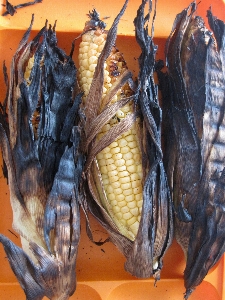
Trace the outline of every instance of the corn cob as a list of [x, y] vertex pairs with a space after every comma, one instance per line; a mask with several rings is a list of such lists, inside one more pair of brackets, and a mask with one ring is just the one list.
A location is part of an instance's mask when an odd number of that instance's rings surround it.
[[224, 113], [225, 109], [224, 46], [224, 23], [213, 16], [211, 11], [208, 11], [209, 24], [213, 32], [208, 31], [202, 18], [194, 15], [197, 7], [196, 2], [193, 2], [176, 17], [172, 30], [167, 42], [166, 57], [168, 74], [159, 73], [160, 82], [162, 90], [165, 114], [164, 118], [166, 143], [166, 153], [165, 164], [169, 179], [175, 208], [175, 235], [184, 252], [186, 259], [186, 266], [184, 272], [184, 283], [186, 291], [183, 299], [188, 299], [191, 294], [202, 281], [210, 269], [214, 266], [225, 251], [225, 233], [224, 229], [225, 219], [224, 209], [225, 199], [224, 188], [225, 168], [224, 161], [225, 139], [224, 131], [225, 125]]
[[[82, 34], [83, 38], [79, 59], [84, 58], [85, 62], [79, 66], [79, 78], [80, 86], [84, 85], [84, 109], [86, 120], [84, 127], [83, 148], [87, 156], [84, 171], [83, 200], [82, 204], [87, 220], [88, 228], [87, 233], [93, 242], [93, 237], [87, 213], [91, 212], [108, 232], [111, 240], [126, 257], [125, 269], [136, 277], [147, 278], [153, 275], [157, 281], [160, 277], [163, 257], [171, 243], [173, 234], [173, 222], [170, 196], [162, 160], [162, 153], [160, 143], [160, 133], [161, 111], [158, 104], [157, 89], [154, 83], [153, 73], [155, 58], [155, 46], [150, 36], [145, 31], [146, 17], [144, 17], [144, 8], [147, 2], [143, 0], [134, 23], [136, 28], [136, 38], [141, 48], [142, 52], [139, 59], [140, 69], [138, 80], [138, 90], [135, 86], [122, 56], [115, 46], [118, 22], [125, 10], [128, 0], [126, 0], [122, 9], [115, 19], [110, 29], [106, 33], [105, 26], [95, 11], [89, 14], [90, 20], [86, 25]], [[90, 72], [88, 68], [88, 59], [89, 43], [94, 44], [94, 39], [98, 40], [103, 34], [102, 49], [100, 54], [94, 53], [99, 58], [94, 60], [96, 65], [89, 83], [87, 83], [86, 74]], [[106, 91], [108, 83], [111, 87]], [[128, 200], [127, 205], [124, 199]], [[82, 49], [83, 45], [86, 50]]]
[[[97, 162], [101, 175], [105, 194], [109, 204], [103, 204], [121, 233], [133, 241], [136, 237], [140, 222], [143, 198], [142, 191], [142, 180], [143, 176], [142, 167], [142, 157], [136, 128], [137, 124], [133, 124], [130, 130], [125, 132], [117, 138], [108, 146], [96, 155]], [[84, 92], [83, 100], [85, 105], [86, 98], [89, 93], [98, 59], [104, 47], [108, 33], [105, 29], [105, 24], [99, 20], [99, 15], [94, 9], [89, 15], [90, 21], [86, 22], [79, 49], [79, 62], [78, 77], [81, 88]], [[104, 64], [104, 83], [102, 93], [102, 97], [99, 109], [103, 110], [105, 105], [104, 101], [110, 90], [121, 75], [127, 70], [127, 66], [122, 54], [114, 45], [110, 54]], [[100, 141], [103, 136], [114, 126], [119, 123], [130, 114], [134, 112], [133, 103], [129, 103], [119, 109], [116, 113], [101, 129], [97, 136], [97, 141]], [[134, 92], [126, 82], [117, 92], [113, 97], [110, 102], [110, 105], [125, 97], [130, 97]], [[99, 25], [93, 27], [94, 20]]]
[[82, 169], [82, 157], [78, 150], [80, 135], [79, 128], [75, 126], [81, 95], [76, 97], [76, 68], [70, 56], [66, 55], [57, 45], [55, 26], [47, 29], [47, 23], [32, 41], [28, 42], [33, 21], [33, 17], [31, 25], [24, 35], [12, 60], [10, 80], [8, 84], [6, 67], [4, 73], [8, 89], [5, 104], [0, 106], [0, 144], [7, 169], [9, 184], [11, 205], [13, 213], [13, 227], [21, 237], [22, 250], [5, 237], [0, 234], [0, 241], [4, 246], [9, 262], [23, 289], [28, 300], [38, 300], [46, 296], [50, 299], [68, 299], [73, 293], [76, 287], [75, 264], [80, 232], [80, 226], [78, 196], [78, 187]]

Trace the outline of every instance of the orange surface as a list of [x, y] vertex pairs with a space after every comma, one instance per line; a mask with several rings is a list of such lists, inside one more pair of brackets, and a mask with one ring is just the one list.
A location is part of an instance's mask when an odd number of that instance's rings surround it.
[[[175, 241], [167, 253], [164, 262], [164, 267], [162, 273], [162, 278], [155, 288], [153, 279], [143, 280], [137, 279], [125, 272], [123, 267], [125, 260], [121, 253], [110, 242], [100, 247], [96, 246], [89, 241], [86, 235], [84, 218], [82, 213], [82, 222], [81, 227], [82, 231], [77, 263], [77, 276], [78, 284], [76, 293], [70, 299], [88, 300], [124, 300], [128, 299], [137, 300], [153, 299], [168, 300], [182, 299], [184, 289], [182, 276], [185, 264], [182, 251]], [[30, 25], [31, 13], [35, 13], [35, 19], [32, 36], [43, 27], [47, 18], [51, 24], [57, 19], [57, 33], [59, 46], [69, 53], [72, 41], [82, 30], [88, 11], [95, 7], [100, 12], [102, 17], [111, 16], [107, 21], [109, 27], [124, 2], [120, 0], [107, 1], [93, 0], [70, 1], [62, 0], [44, 0], [41, 4], [21, 9], [13, 16], [0, 17], [0, 66], [4, 59], [9, 70], [11, 59], [25, 30]], [[140, 53], [139, 46], [135, 43], [133, 22], [140, 0], [131, 0], [119, 26], [117, 46], [122, 51], [131, 70], [137, 76], [138, 68], [137, 59]], [[169, 0], [158, 0], [157, 15], [155, 25], [155, 42], [159, 47], [157, 58], [164, 58], [164, 50], [165, 40], [169, 33], [176, 14], [189, 5], [190, 1], [184, 0], [173, 0], [169, 6]], [[225, 300], [224, 276], [225, 272], [223, 257], [190, 298], [190, 300]], [[2, 246], [0, 246], [0, 299], [8, 300], [12, 299], [25, 300], [25, 296], [9, 266]], [[0, 169], [0, 194], [1, 208], [0, 231], [19, 245], [19, 238], [12, 234], [12, 215], [9, 200], [9, 191]], [[198, 14], [205, 18], [207, 10], [212, 3], [213, 13], [225, 21], [225, 5], [223, 0], [202, 0], [198, 8]], [[91, 219], [92, 227], [95, 233], [96, 240], [107, 235], [94, 219]], [[3, 75], [0, 70], [0, 99], [4, 99], [5, 91]], [[23, 0], [10, 0], [15, 6]], [[73, 57], [76, 63], [77, 52], [76, 50]], [[4, 11], [4, 8], [0, 6], [0, 10]]]

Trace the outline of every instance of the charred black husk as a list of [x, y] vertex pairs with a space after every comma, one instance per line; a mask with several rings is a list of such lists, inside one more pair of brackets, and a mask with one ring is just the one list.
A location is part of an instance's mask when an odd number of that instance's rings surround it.
[[80, 137], [79, 116], [79, 107], [81, 95], [76, 92], [76, 68], [71, 57], [66, 55], [57, 45], [55, 26], [47, 28], [47, 23], [32, 41], [28, 41], [34, 19], [24, 35], [12, 60], [9, 81], [4, 67], [5, 79], [7, 86], [7, 98], [0, 108], [0, 140], [9, 183], [10, 198], [13, 214], [13, 228], [21, 237], [22, 249], [13, 244], [7, 237], [0, 235], [0, 241], [3, 245], [10, 264], [28, 299], [32, 300], [41, 299], [46, 296], [50, 299], [68, 299], [76, 289], [76, 279], [75, 266], [80, 233], [80, 221], [78, 195], [83, 163], [83, 157], [79, 152]]
[[225, 220], [225, 176], [225, 136], [224, 127], [225, 123], [224, 112], [225, 107], [224, 46], [224, 23], [213, 16], [209, 9], [208, 18], [212, 32], [207, 29], [202, 18], [194, 14], [196, 10], [196, 3], [192, 2], [189, 7], [177, 15], [170, 35], [167, 42], [166, 53], [166, 61], [168, 72], [164, 73], [158, 70], [158, 75], [163, 97], [163, 126], [165, 138], [165, 155], [164, 160], [174, 204], [175, 218], [175, 235], [186, 256], [186, 267], [184, 273], [185, 286], [186, 290], [185, 299], [187, 299], [192, 292], [202, 281], [211, 267], [215, 265], [225, 251], [225, 232], [224, 228]]
[[[126, 79], [129, 85], [134, 89], [129, 99], [125, 97], [116, 102], [110, 103], [111, 99], [120, 87], [111, 91], [107, 104], [104, 109], [100, 109], [102, 93], [104, 63], [109, 55], [115, 43], [118, 23], [124, 11], [128, 0], [124, 5], [107, 34], [106, 42], [98, 61], [89, 93], [85, 100], [87, 104], [85, 111], [88, 122], [86, 131], [88, 144], [85, 145], [87, 160], [84, 169], [85, 179], [83, 183], [84, 191], [83, 207], [86, 215], [90, 212], [109, 233], [109, 238], [126, 257], [125, 269], [136, 277], [145, 278], [153, 276], [158, 280], [163, 263], [163, 258], [173, 238], [173, 227], [172, 204], [167, 179], [162, 160], [161, 139], [161, 111], [158, 101], [158, 94], [153, 75], [155, 62], [155, 55], [157, 48], [153, 41], [153, 37], [148, 34], [148, 25], [152, 9], [152, 1], [143, 1], [134, 20], [136, 39], [141, 49], [141, 55], [139, 59], [139, 66], [140, 70], [136, 87], [130, 75]], [[95, 157], [104, 149], [130, 128], [137, 119], [139, 123], [139, 140], [142, 153], [143, 174], [143, 200], [141, 216], [137, 234], [133, 240], [129, 239], [117, 226], [107, 209], [110, 211], [110, 204], [104, 205], [107, 201], [102, 185], [102, 181], [98, 163]], [[121, 123], [114, 126], [105, 135], [100, 142], [95, 138], [100, 130], [116, 112], [118, 108], [122, 107], [131, 100], [135, 111], [129, 114]], [[146, 4], [150, 6], [146, 17], [144, 12]], [[88, 225], [88, 234], [93, 241], [94, 238]], [[116, 80], [125, 80], [122, 75]]]

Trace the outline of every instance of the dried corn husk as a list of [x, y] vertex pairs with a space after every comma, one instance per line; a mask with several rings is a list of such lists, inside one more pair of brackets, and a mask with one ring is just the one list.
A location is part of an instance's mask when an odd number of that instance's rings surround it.
[[[133, 90], [133, 95], [128, 98], [124, 98], [117, 102], [109, 104], [114, 94], [110, 95], [105, 107], [101, 108], [101, 103], [103, 80], [103, 71], [104, 63], [116, 41], [117, 28], [119, 20], [124, 12], [128, 1], [126, 1], [121, 11], [116, 18], [108, 32], [106, 43], [98, 60], [90, 90], [85, 101], [87, 104], [85, 110], [86, 118], [85, 143], [84, 148], [87, 152], [87, 161], [84, 169], [86, 180], [84, 183], [84, 194], [83, 207], [87, 216], [89, 237], [93, 240], [88, 219], [88, 212], [91, 212], [95, 217], [109, 233], [110, 239], [126, 257], [125, 269], [133, 275], [139, 277], [146, 278], [154, 275], [155, 279], [159, 279], [163, 256], [171, 243], [173, 231], [172, 206], [167, 181], [162, 162], [162, 156], [160, 136], [161, 132], [161, 110], [158, 103], [157, 92], [153, 77], [156, 47], [148, 33], [145, 23], [150, 16], [144, 17], [144, 8], [147, 2], [143, 0], [138, 12], [135, 21], [136, 37], [142, 51], [139, 61], [140, 63], [140, 71], [138, 81], [138, 88]], [[102, 184], [101, 183], [101, 175], [97, 167], [95, 158], [98, 153], [131, 127], [138, 118], [139, 141], [141, 146], [142, 152], [144, 170], [143, 187], [143, 202], [141, 218], [137, 236], [133, 241], [121, 233], [105, 207], [108, 206], [101, 201], [106, 201]], [[114, 115], [118, 108], [126, 104], [128, 101], [132, 101], [134, 105], [134, 113], [124, 118], [122, 122], [111, 129], [99, 142], [96, 137], [102, 126]], [[133, 87], [132, 79], [130, 75], [126, 80]], [[114, 93], [118, 90], [122, 76], [118, 78], [118, 86]], [[149, 15], [151, 12], [151, 0], [150, 2]]]
[[[31, 25], [24, 35], [12, 60], [7, 100], [1, 107], [0, 141], [3, 153], [3, 157], [7, 167], [10, 192], [10, 198], [13, 214], [13, 228], [20, 235], [23, 250], [16, 246], [8, 239], [1, 235], [0, 240], [3, 245], [12, 268], [25, 292], [27, 299], [42, 299], [45, 295], [50, 299], [68, 299], [76, 289], [75, 263], [80, 233], [80, 223], [78, 199], [78, 188], [82, 170], [82, 157], [78, 151], [80, 136], [79, 128], [74, 126], [78, 113], [80, 98], [79, 94], [75, 99], [76, 75], [76, 69], [71, 57], [66, 55], [57, 45], [55, 27], [47, 29], [47, 24], [30, 43], [28, 41], [33, 21], [32, 19]], [[6, 83], [7, 78], [5, 70]]]
[[186, 292], [185, 299], [187, 299], [192, 292], [202, 281], [211, 267], [218, 261], [225, 249], [225, 234], [224, 225], [225, 219], [224, 206], [225, 202], [224, 183], [224, 161], [225, 139], [224, 130], [225, 120], [224, 116], [225, 102], [224, 51], [223, 39], [224, 35], [224, 23], [213, 17], [211, 11], [208, 12], [209, 22], [215, 34], [214, 36], [206, 27], [202, 18], [193, 15], [196, 9], [196, 3], [194, 2], [177, 16], [167, 43], [166, 55], [168, 74], [158, 72], [164, 100], [164, 123], [166, 144], [165, 163], [175, 206], [175, 231], [176, 239], [183, 249], [187, 260], [184, 275]]

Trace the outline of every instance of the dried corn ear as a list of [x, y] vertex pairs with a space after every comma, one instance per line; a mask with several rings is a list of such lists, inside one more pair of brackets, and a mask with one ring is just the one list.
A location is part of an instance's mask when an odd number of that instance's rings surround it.
[[224, 224], [225, 220], [224, 207], [225, 202], [224, 185], [224, 175], [225, 169], [224, 161], [225, 139], [224, 130], [225, 120], [224, 116], [225, 106], [224, 47], [222, 41], [224, 37], [224, 23], [213, 17], [211, 11], [208, 12], [209, 23], [215, 35], [207, 29], [202, 18], [193, 15], [197, 7], [194, 1], [189, 7], [181, 12], [177, 17], [167, 44], [166, 54], [168, 75], [158, 71], [164, 102], [164, 124], [166, 141], [165, 146], [166, 151], [165, 158], [165, 164], [173, 197], [175, 209], [175, 235], [186, 256], [186, 267], [184, 273], [185, 286], [186, 290], [185, 299], [189, 297], [192, 292], [202, 281], [211, 267], [218, 261], [225, 249], [225, 237]]
[[[80, 86], [84, 93], [83, 100], [86, 115], [85, 138], [84, 148], [87, 155], [87, 160], [84, 168], [88, 189], [86, 190], [87, 202], [84, 206], [88, 208], [108, 231], [111, 239], [124, 254], [127, 259], [125, 269], [137, 277], [149, 277], [153, 275], [158, 279], [162, 265], [162, 258], [172, 239], [172, 213], [168, 187], [162, 163], [162, 153], [160, 143], [160, 109], [157, 102], [157, 95], [153, 80], [154, 44], [150, 44], [150, 50], [143, 54], [150, 64], [147, 70], [144, 66], [145, 62], [141, 62], [140, 69], [144, 70], [138, 80], [142, 90], [137, 90], [122, 55], [115, 45], [118, 22], [124, 11], [128, 1], [126, 1], [121, 11], [118, 15], [109, 31], [105, 31], [105, 25], [99, 18], [98, 13], [94, 10], [89, 14], [90, 20], [86, 22], [79, 51], [79, 69], [78, 78]], [[145, 2], [143, 0], [136, 23], [137, 32], [143, 30], [144, 24], [143, 18]], [[146, 80], [152, 85], [145, 87]], [[153, 106], [155, 110], [155, 116], [152, 115]], [[141, 38], [137, 33], [137, 40]], [[150, 89], [150, 96], [150, 100], [148, 94]]]
[[75, 93], [76, 81], [76, 68], [70, 56], [66, 55], [57, 45], [55, 26], [47, 28], [47, 24], [32, 41], [28, 41], [33, 22], [33, 18], [30, 27], [24, 35], [12, 60], [10, 77], [6, 101], [1, 107], [0, 141], [3, 153], [3, 157], [7, 167], [10, 192], [10, 199], [13, 212], [13, 227], [20, 236], [23, 250], [14, 245], [11, 241], [1, 235], [0, 240], [4, 247], [12, 268], [25, 292], [27, 299], [42, 299], [45, 295], [50, 299], [68, 299], [75, 289], [76, 285], [75, 270], [76, 256], [79, 239], [80, 227], [78, 196], [78, 188], [82, 170], [82, 157], [78, 152], [80, 135], [79, 129], [75, 124], [81, 97]]

